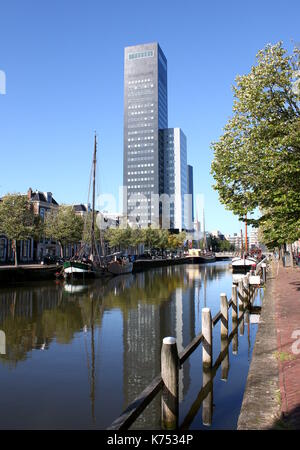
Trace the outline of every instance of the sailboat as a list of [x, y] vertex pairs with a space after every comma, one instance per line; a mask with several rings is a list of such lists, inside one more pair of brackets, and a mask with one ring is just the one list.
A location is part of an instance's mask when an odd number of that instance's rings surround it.
[[215, 254], [208, 249], [207, 244], [206, 235], [205, 226], [204, 207], [203, 210], [203, 252], [201, 255], [202, 262], [212, 262], [216, 261], [216, 259]]
[[119, 254], [114, 256], [114, 260], [109, 263], [107, 267], [108, 272], [109, 272], [114, 275], [118, 275], [131, 273], [133, 269], [133, 263], [128, 260], [128, 258], [121, 257], [121, 254]]
[[232, 258], [232, 273], [235, 274], [245, 274], [251, 270], [251, 269], [256, 267], [257, 262], [256, 258], [252, 257], [253, 256], [248, 255], [247, 222], [247, 217], [246, 215], [245, 226], [245, 250], [244, 252], [243, 238], [243, 234], [241, 229], [241, 256]]
[[65, 278], [94, 278], [103, 276], [105, 272], [105, 268], [100, 265], [100, 260], [95, 239], [95, 188], [96, 172], [97, 150], [97, 139], [95, 134], [94, 144], [93, 163], [93, 189], [92, 212], [91, 238], [91, 242], [89, 258], [84, 255], [86, 246], [82, 246], [78, 253], [69, 261], [63, 262], [63, 273]]

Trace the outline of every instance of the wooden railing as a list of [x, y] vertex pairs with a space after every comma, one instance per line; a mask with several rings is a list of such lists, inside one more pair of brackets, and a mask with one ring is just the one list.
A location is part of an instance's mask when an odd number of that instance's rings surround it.
[[[180, 428], [186, 428], [198, 410], [199, 406], [203, 401], [203, 424], [211, 424], [212, 406], [209, 397], [209, 389], [219, 366], [223, 363], [222, 368], [222, 379], [227, 379], [228, 371], [228, 347], [233, 340], [232, 352], [237, 354], [237, 333], [240, 326], [240, 334], [244, 334], [244, 314], [251, 309], [251, 305], [256, 293], [256, 288], [249, 284], [249, 276], [244, 276], [237, 286], [232, 284], [232, 298], [228, 301], [225, 293], [220, 294], [220, 311], [212, 318], [210, 308], [202, 308], [202, 330], [179, 355], [177, 351], [176, 339], [172, 337], [163, 338], [161, 353], [161, 372], [108, 428], [110, 430], [126, 430], [131, 426], [157, 394], [162, 390], [162, 429], [178, 429], [178, 415], [179, 403], [178, 390], [179, 368], [202, 342], [202, 361], [203, 377], [202, 388], [184, 421]], [[221, 334], [221, 351], [213, 365], [213, 328], [221, 320], [220, 330]], [[228, 312], [232, 306], [232, 331], [228, 337]]]

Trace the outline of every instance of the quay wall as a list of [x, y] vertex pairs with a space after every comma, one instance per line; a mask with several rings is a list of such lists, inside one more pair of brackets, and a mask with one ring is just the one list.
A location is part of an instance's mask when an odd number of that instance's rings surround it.
[[[0, 283], [10, 283], [30, 281], [47, 280], [54, 279], [55, 273], [61, 269], [61, 266], [52, 265], [46, 266], [37, 264], [35, 265], [21, 265], [17, 267], [13, 266], [0, 266]], [[202, 257], [182, 257], [184, 258], [168, 259], [162, 259], [136, 260], [133, 264], [133, 273], [135, 273], [154, 268], [186, 264], [201, 264], [213, 262], [220, 260], [225, 260], [230, 258], [222, 257], [217, 257], [213, 260], [207, 261]]]
[[272, 429], [276, 420], [280, 415], [278, 364], [275, 354], [277, 347], [277, 333], [275, 313], [274, 288], [274, 279], [272, 273], [268, 275], [258, 328], [245, 390], [237, 427], [238, 430], [253, 430]]
[[48, 266], [38, 265], [29, 265], [27, 266], [10, 266], [0, 267], [0, 283], [12, 283], [30, 281], [34, 281], [49, 280], [54, 279], [56, 271], [59, 271], [60, 267], [55, 265]]

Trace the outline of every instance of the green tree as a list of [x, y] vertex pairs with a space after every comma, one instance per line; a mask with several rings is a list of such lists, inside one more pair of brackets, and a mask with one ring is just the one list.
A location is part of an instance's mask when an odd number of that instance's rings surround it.
[[108, 243], [110, 248], [119, 250], [128, 248], [132, 243], [132, 234], [133, 230], [129, 227], [125, 228], [111, 228], [106, 230], [105, 233], [105, 239]]
[[130, 245], [135, 248], [136, 254], [137, 252], [138, 245], [143, 244], [145, 241], [145, 230], [140, 228], [134, 228], [136, 229], [132, 229], [131, 237], [130, 241]]
[[168, 248], [171, 250], [176, 250], [183, 247], [184, 243], [186, 239], [186, 233], [184, 232], [182, 232], [178, 234], [169, 234], [168, 243]]
[[[83, 219], [83, 231], [82, 238], [83, 242], [87, 243], [87, 244], [91, 245], [91, 240], [92, 220], [92, 212], [88, 212], [84, 218]], [[95, 239], [96, 241], [100, 241], [100, 230], [96, 223], [96, 219], [95, 221], [95, 229], [94, 227], [95, 233]]]
[[163, 253], [168, 247], [168, 245], [169, 231], [165, 229], [160, 229], [159, 231], [158, 229], [158, 234], [159, 238], [158, 242], [158, 246], [163, 254]]
[[145, 243], [146, 247], [150, 250], [155, 248], [159, 248], [160, 238], [160, 230], [156, 228], [149, 227], [144, 229], [145, 235]]
[[233, 247], [228, 240], [224, 239], [219, 241], [219, 251], [222, 252], [226, 251], [230, 251], [234, 248]]
[[48, 238], [56, 240], [60, 246], [61, 256], [63, 256], [63, 246], [70, 243], [74, 243], [78, 242], [82, 239], [83, 229], [83, 221], [81, 216], [76, 215], [74, 210], [72, 206], [62, 205], [56, 210], [52, 210], [48, 212], [45, 216], [45, 234]]
[[3, 233], [8, 239], [12, 240], [15, 258], [15, 265], [18, 266], [18, 242], [29, 238], [34, 235], [38, 221], [34, 215], [32, 206], [26, 196], [19, 194], [6, 194], [0, 203], [0, 233]]
[[[248, 214], [248, 223], [261, 227], [265, 236], [265, 242], [275, 246], [287, 242], [292, 242], [299, 237], [300, 221], [300, 107], [299, 86], [296, 90], [296, 78], [299, 73], [300, 50], [296, 49], [290, 56], [280, 43], [274, 45], [268, 45], [257, 54], [257, 62], [248, 75], [238, 76], [234, 88], [233, 116], [225, 126], [224, 133], [218, 141], [213, 143], [214, 157], [211, 169], [215, 182], [214, 188], [218, 191], [221, 202], [243, 221]], [[258, 207], [261, 216], [257, 219], [251, 217]]]

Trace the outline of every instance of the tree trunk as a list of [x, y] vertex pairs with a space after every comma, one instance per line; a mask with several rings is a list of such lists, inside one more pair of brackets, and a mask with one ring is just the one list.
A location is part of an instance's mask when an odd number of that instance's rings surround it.
[[63, 258], [63, 247], [61, 242], [59, 241], [58, 241], [60, 248], [60, 257]]
[[14, 255], [15, 257], [15, 266], [18, 266], [18, 262], [17, 251], [17, 240], [13, 240]]

